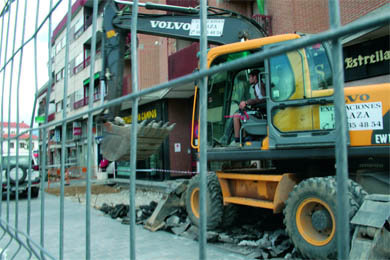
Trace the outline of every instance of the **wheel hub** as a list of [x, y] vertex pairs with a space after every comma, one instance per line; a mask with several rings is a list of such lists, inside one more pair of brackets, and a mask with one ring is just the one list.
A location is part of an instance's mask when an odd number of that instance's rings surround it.
[[315, 229], [320, 232], [330, 228], [332, 225], [332, 220], [330, 215], [328, 211], [324, 210], [316, 210], [312, 215], [312, 219], [311, 217], [312, 224]]

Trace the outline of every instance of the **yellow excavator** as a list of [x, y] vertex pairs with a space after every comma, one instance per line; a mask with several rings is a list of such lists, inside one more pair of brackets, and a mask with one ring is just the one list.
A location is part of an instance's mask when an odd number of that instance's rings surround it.
[[[333, 258], [337, 256], [336, 238], [335, 128], [331, 66], [327, 44], [316, 44], [306, 48], [293, 51], [271, 58], [244, 69], [220, 72], [211, 76], [208, 81], [208, 107], [207, 113], [208, 149], [207, 156], [212, 173], [208, 174], [207, 197], [207, 227], [212, 229], [222, 225], [227, 226], [235, 221], [237, 205], [265, 208], [275, 213], [283, 213], [285, 226], [288, 234], [295, 246], [306, 258]], [[350, 207], [349, 217], [353, 217], [363, 202], [367, 192], [385, 194], [379, 201], [367, 202], [371, 205], [381, 204], [376, 208], [389, 209], [389, 161], [390, 83], [350, 87], [344, 88], [349, 131], [348, 160], [349, 165], [348, 196]], [[275, 46], [286, 44], [302, 36], [294, 34], [287, 34], [245, 41], [212, 48], [208, 53], [208, 66], [213, 67], [236, 58], [260, 52], [265, 52]], [[249, 91], [248, 75], [251, 70], [259, 71], [258, 77], [266, 87], [266, 103], [249, 108], [246, 112], [241, 112], [240, 145], [230, 145], [233, 140], [232, 117], [238, 114], [240, 101], [245, 100], [245, 91]], [[194, 223], [199, 224], [199, 176], [190, 179], [185, 197], [185, 204], [189, 216]], [[366, 215], [382, 224], [374, 229], [383, 232], [389, 239], [389, 212], [377, 215], [375, 210]], [[197, 121], [197, 99], [195, 94], [193, 122]], [[364, 222], [361, 216], [357, 222]]]
[[[207, 177], [207, 228], [214, 229], [221, 225], [228, 226], [235, 221], [239, 205], [268, 209], [275, 213], [283, 213], [286, 230], [296, 248], [307, 258], [333, 258], [337, 257], [336, 229], [335, 130], [332, 73], [327, 43], [319, 43], [308, 47], [279, 55], [242, 69], [219, 72], [208, 78], [207, 128], [208, 146], [207, 156], [210, 172]], [[384, 245], [377, 251], [378, 241], [387, 241], [389, 237], [389, 207], [390, 95], [390, 82], [379, 84], [344, 88], [348, 124], [348, 162], [349, 166], [348, 197], [350, 208], [348, 214], [357, 228], [354, 237], [357, 246], [352, 246], [351, 257], [359, 254], [356, 248], [365, 249], [368, 257], [381, 257], [390, 254]], [[229, 11], [210, 8], [208, 16], [222, 24], [221, 33], [207, 38], [210, 42], [219, 46], [209, 49], [207, 56], [208, 68], [260, 52], [266, 52], [276, 46], [287, 44], [303, 36], [296, 34], [267, 36], [256, 22]], [[103, 27], [104, 35], [103, 64], [105, 79], [108, 86], [109, 100], [121, 96], [124, 49], [124, 40], [130, 29], [131, 14], [123, 10], [119, 12], [113, 2], [109, 1], [105, 9]], [[156, 15], [140, 14], [139, 33], [184, 39], [197, 40], [199, 35], [190, 35], [188, 29], [199, 16], [195, 9], [184, 10], [178, 7], [165, 6], [162, 10], [171, 11], [168, 15]], [[199, 225], [199, 176], [194, 176], [187, 185], [178, 187], [183, 193], [182, 200], [190, 219], [195, 225]], [[265, 86], [265, 102], [243, 111], [239, 109], [239, 103], [252, 95], [248, 80], [250, 71], [257, 71], [259, 81]], [[167, 208], [180, 205], [175, 194], [179, 194], [176, 189], [151, 217], [150, 226], [155, 226], [154, 219], [162, 220]], [[194, 127], [198, 118], [197, 89], [195, 89], [191, 142], [194, 148], [198, 148]], [[236, 115], [241, 118], [239, 145], [231, 145], [234, 140], [233, 119]], [[111, 119], [118, 114], [119, 108], [114, 106], [109, 113]], [[156, 5], [148, 3], [145, 7], [149, 9], [159, 9]], [[367, 192], [383, 194], [366, 198]], [[104, 152], [114, 154], [112, 146]], [[109, 124], [107, 136], [112, 136]], [[122, 158], [124, 154], [117, 154], [116, 159]], [[122, 135], [129, 135], [129, 131], [124, 131]], [[364, 211], [358, 210], [363, 203]], [[104, 137], [109, 144], [111, 139]], [[129, 152], [127, 146], [123, 153]], [[368, 218], [375, 221], [368, 223]]]

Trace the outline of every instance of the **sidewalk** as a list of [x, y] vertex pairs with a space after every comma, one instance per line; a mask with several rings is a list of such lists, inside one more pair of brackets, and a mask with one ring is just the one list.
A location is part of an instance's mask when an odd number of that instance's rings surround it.
[[[197, 242], [183, 237], [179, 237], [163, 231], [151, 232], [145, 229], [141, 226], [136, 226], [135, 234], [136, 238], [136, 259], [181, 260], [198, 260], [199, 247]], [[99, 211], [91, 208], [91, 259], [129, 259], [129, 226], [112, 219]], [[85, 259], [85, 215], [86, 209], [84, 205], [65, 199], [64, 254], [64, 259]], [[55, 258], [59, 258], [59, 197], [45, 194], [45, 247]], [[34, 241], [39, 243], [40, 225], [41, 197], [31, 200], [32, 209], [31, 222], [31, 235]], [[243, 256], [233, 253], [211, 245], [207, 245], [207, 258], [211, 260], [241, 260], [248, 259]], [[26, 233], [26, 216], [27, 200], [19, 200], [19, 229]], [[6, 250], [7, 258], [3, 259], [11, 259], [19, 246], [14, 240]], [[10, 207], [10, 223], [14, 225], [15, 202], [11, 200]], [[23, 247], [16, 255], [16, 259], [28, 259], [28, 253]], [[11, 238], [7, 233], [0, 241], [0, 251], [4, 248]], [[2, 220], [6, 220], [6, 202], [3, 202]]]

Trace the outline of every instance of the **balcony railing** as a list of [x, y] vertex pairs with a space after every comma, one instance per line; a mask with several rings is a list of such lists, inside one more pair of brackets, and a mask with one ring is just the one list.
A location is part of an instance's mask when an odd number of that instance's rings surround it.
[[[73, 73], [76, 74], [81, 71], [85, 68], [89, 66], [90, 64], [91, 56], [88, 56], [85, 60], [73, 68]], [[96, 54], [95, 58], [97, 59], [101, 58], [101, 51], [99, 48], [96, 52]]]
[[[86, 97], [76, 102], [74, 102], [74, 109], [77, 109], [82, 107], [88, 105], [89, 99], [89, 97]], [[100, 93], [96, 93], [92, 96], [94, 97], [94, 102], [99, 101], [101, 96]]]
[[73, 73], [76, 74], [82, 70], [83, 70], [85, 66], [84, 67], [84, 62], [83, 62], [79, 64], [73, 68]]
[[55, 113], [51, 113], [53, 114], [48, 115], [48, 122], [53, 121], [55, 118]]
[[73, 106], [75, 110], [76, 109], [77, 109], [84, 106], [84, 99], [81, 99], [81, 100], [74, 102]]

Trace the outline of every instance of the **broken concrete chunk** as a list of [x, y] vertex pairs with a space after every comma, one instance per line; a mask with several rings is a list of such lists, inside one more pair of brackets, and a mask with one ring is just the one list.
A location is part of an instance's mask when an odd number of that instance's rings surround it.
[[236, 242], [233, 240], [235, 239], [230, 236], [224, 233], [221, 234], [219, 234], [218, 240], [225, 243], [232, 243]]
[[199, 231], [197, 227], [193, 225], [191, 225], [189, 229], [186, 229], [188, 230], [184, 232], [183, 231], [182, 236], [189, 238], [189, 239], [198, 240], [198, 235]]
[[237, 244], [240, 246], [248, 246], [257, 247], [258, 245], [257, 241], [245, 240], [242, 241]]
[[191, 224], [190, 221], [186, 221], [188, 222], [183, 223], [180, 225], [176, 227], [174, 227], [170, 230], [175, 234], [178, 235], [182, 235], [182, 233], [183, 233], [189, 228]]
[[175, 227], [179, 226], [180, 220], [180, 219], [177, 215], [173, 215], [169, 217], [168, 217], [165, 222], [166, 226], [169, 227]]
[[218, 233], [214, 231], [207, 231], [207, 242], [217, 242], [218, 240]]

